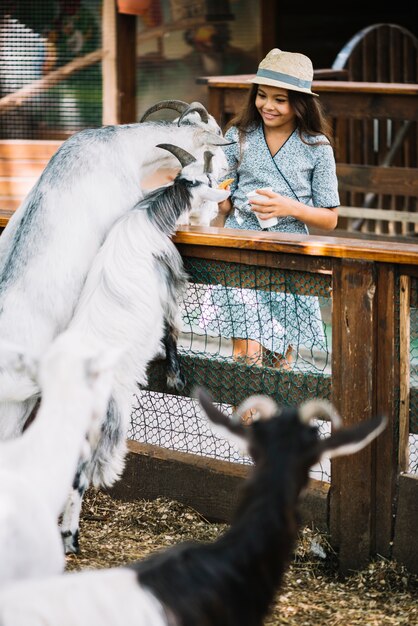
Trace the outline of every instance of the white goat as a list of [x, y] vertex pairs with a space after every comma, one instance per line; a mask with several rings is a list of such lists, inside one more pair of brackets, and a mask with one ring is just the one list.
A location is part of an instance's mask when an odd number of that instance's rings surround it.
[[62, 572], [64, 568], [64, 551], [57, 523], [73, 480], [79, 458], [86, 445], [86, 434], [91, 428], [90, 439], [94, 439], [93, 433], [99, 428], [106, 410], [111, 390], [114, 358], [87, 347], [86, 339], [75, 332], [66, 332], [54, 340], [39, 364], [23, 353], [1, 346], [0, 353], [2, 364], [9, 370], [27, 370], [30, 377], [36, 372], [42, 395], [40, 406], [36, 419], [18, 439], [0, 443], [0, 586], [17, 579], [50, 575]]
[[[207, 123], [214, 133], [219, 134], [221, 131], [214, 117], [210, 115], [200, 102], [194, 102], [189, 105], [185, 102], [168, 100], [159, 102], [148, 109], [141, 118], [141, 122], [145, 121], [151, 114], [164, 109], [173, 109], [180, 113], [179, 117], [172, 121], [178, 125], [188, 123], [199, 123], [199, 119]], [[218, 205], [216, 201], [211, 201], [207, 200], [187, 217], [187, 221], [183, 221], [179, 224], [197, 223], [203, 226], [209, 226], [218, 213]], [[226, 162], [223, 166], [221, 154], [219, 155], [212, 173], [214, 180], [218, 179], [229, 169]]]
[[100, 345], [124, 350], [116, 373], [112, 394], [100, 440], [93, 450], [91, 461], [80, 463], [63, 517], [61, 529], [67, 553], [78, 551], [78, 526], [83, 494], [91, 480], [95, 486], [110, 486], [122, 473], [126, 451], [126, 440], [134, 397], [139, 385], [147, 384], [147, 366], [166, 347], [167, 379], [169, 386], [180, 388], [184, 386], [177, 358], [177, 341], [181, 324], [180, 301], [187, 284], [182, 259], [171, 239], [179, 219], [207, 199], [221, 201], [229, 196], [229, 191], [210, 188], [211, 178], [207, 172], [210, 168], [210, 159], [206, 158], [203, 164], [184, 150], [168, 144], [160, 144], [163, 149], [170, 150], [180, 161], [183, 168], [173, 183], [151, 192], [132, 210], [120, 218], [112, 228], [96, 257], [87, 278], [78, 303], [68, 328], [75, 329]]
[[205, 411], [216, 427], [234, 441], [244, 442], [255, 463], [252, 477], [246, 481], [235, 519], [226, 533], [213, 543], [184, 543], [151, 556], [133, 565], [105, 570], [66, 574], [38, 581], [17, 584], [0, 594], [0, 623], [4, 626], [147, 626], [261, 626], [271, 607], [292, 554], [298, 531], [298, 504], [300, 493], [308, 484], [310, 468], [324, 455], [333, 456], [356, 452], [373, 440], [385, 428], [385, 419], [377, 418], [363, 422], [351, 428], [340, 428], [328, 438], [320, 438], [318, 428], [311, 423], [312, 418], [335, 417], [331, 406], [319, 400], [300, 407], [279, 409], [271, 397], [255, 396], [248, 399], [240, 406], [236, 415], [243, 415], [251, 408], [258, 411], [260, 419], [247, 426], [237, 419], [231, 419], [215, 408], [207, 394], [201, 389], [198, 397]]
[[[213, 119], [192, 124], [188, 120], [187, 108], [181, 104], [185, 116], [179, 125], [171, 122], [150, 122], [83, 130], [66, 140], [51, 159], [33, 188], [12, 217], [0, 238], [0, 335], [18, 343], [28, 352], [40, 355], [56, 335], [66, 328], [71, 319], [88, 271], [110, 228], [119, 217], [131, 209], [143, 196], [140, 186], [141, 179], [175, 159], [172, 155], [155, 147], [159, 142], [172, 142], [200, 158], [208, 146], [213, 147], [216, 177], [227, 167], [225, 156], [220, 146], [226, 143]], [[2, 369], [0, 373], [0, 439], [12, 438], [22, 432], [23, 426], [35, 403], [35, 397], [26, 395], [32, 383], [27, 377]], [[191, 108], [191, 114], [196, 116], [196, 106]], [[204, 120], [209, 119], [207, 114], [202, 113]]]

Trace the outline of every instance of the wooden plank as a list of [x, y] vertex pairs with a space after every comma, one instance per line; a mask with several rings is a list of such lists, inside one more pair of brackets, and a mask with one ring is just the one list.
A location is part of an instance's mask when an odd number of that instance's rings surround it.
[[0, 229], [4, 229], [8, 223], [10, 218], [12, 215], [14, 211], [13, 210], [1, 209], [0, 212]]
[[400, 343], [399, 347], [400, 363], [400, 380], [399, 385], [400, 389], [399, 428], [399, 470], [403, 472], [407, 472], [409, 465], [409, 444], [410, 422], [410, 353], [411, 349], [410, 342], [410, 310], [411, 288], [411, 280], [410, 276], [400, 275], [400, 319], [399, 323], [400, 327], [399, 331]]
[[298, 235], [286, 233], [258, 232], [248, 230], [192, 226], [185, 226], [178, 230], [173, 238], [176, 244], [186, 244], [207, 247], [207, 256], [211, 259], [211, 248], [215, 247], [245, 250], [254, 250], [290, 254], [300, 254], [310, 257], [346, 258], [414, 265], [418, 265], [418, 249], [415, 243], [404, 243], [393, 241], [364, 240], [346, 237], [318, 236], [310, 235]]
[[[166, 366], [164, 360], [154, 361], [149, 365], [147, 391], [166, 393], [190, 398], [196, 385], [204, 386], [208, 388], [215, 402], [219, 402], [236, 406], [248, 396], [248, 388], [254, 394], [266, 394], [276, 399], [278, 403], [282, 405], [284, 393], [288, 405], [296, 405], [300, 403], [302, 394], [304, 399], [320, 397], [329, 399], [331, 394], [331, 377], [321, 372], [315, 373], [288, 371], [265, 367], [250, 366], [220, 357], [182, 353], [180, 357], [181, 368], [186, 380], [185, 388], [179, 392], [168, 389], [166, 383]], [[236, 380], [240, 380], [241, 384], [237, 385]]]
[[418, 543], [416, 540], [416, 525], [418, 517], [418, 476], [404, 475], [399, 475], [399, 499], [395, 527], [393, 557], [396, 561], [405, 565], [409, 572], [418, 574]]
[[117, 86], [118, 108], [118, 123], [122, 124], [129, 123], [133, 123], [137, 121], [136, 103], [136, 31], [137, 19], [135, 15], [122, 14], [118, 13], [116, 22], [117, 26], [117, 55], [116, 59], [117, 65], [116, 71], [118, 83]]
[[399, 338], [398, 315], [397, 311], [399, 298], [396, 268], [390, 264], [378, 264], [377, 270], [376, 344], [376, 362], [374, 366], [374, 378], [373, 382], [375, 399], [373, 413], [386, 415], [388, 419], [388, 425], [374, 446], [376, 456], [375, 485], [376, 510], [374, 514], [376, 529], [375, 544], [371, 549], [385, 557], [390, 558], [392, 550], [393, 526], [397, 488], [397, 478], [399, 470], [398, 455], [398, 423], [399, 393]]
[[2, 177], [4, 178], [0, 178], [0, 196], [25, 196], [33, 186], [37, 180], [36, 177], [18, 177], [8, 178]]
[[418, 223], [418, 212], [401, 211], [381, 209], [371, 209], [361, 207], [341, 206], [338, 210], [339, 217], [361, 218], [366, 219], [388, 221], [395, 221], [409, 223]]
[[196, 263], [196, 259], [184, 257], [185, 269], [191, 282], [206, 285], [223, 285], [227, 287], [236, 287], [248, 289], [255, 289], [275, 293], [295, 293], [299, 295], [318, 296], [330, 297], [330, 280], [323, 276], [294, 270], [290, 272], [278, 272], [262, 266], [252, 266], [245, 263], [230, 263], [226, 266], [217, 262], [210, 263], [206, 262], [204, 266], [200, 263]]
[[118, 123], [118, 111], [119, 107], [117, 79], [117, 65], [116, 58], [117, 54], [116, 37], [116, 3], [112, 0], [103, 0], [102, 9], [102, 46], [103, 50], [102, 67], [102, 88], [103, 92], [102, 103], [102, 125], [112, 125]]
[[[8, 196], [0, 196], [0, 212], [4, 212], [3, 219], [7, 220], [19, 206], [25, 196], [24, 195], [16, 196], [16, 195], [12, 197]], [[3, 224], [6, 225], [7, 221]]]
[[[396, 83], [376, 83], [341, 81], [314, 81], [312, 87], [313, 91], [318, 92], [321, 98], [321, 102], [328, 116], [333, 117], [363, 120], [367, 119], [371, 120], [379, 118], [385, 119], [416, 120], [416, 100], [418, 93], [418, 84], [407, 85]], [[214, 77], [207, 81], [209, 94], [215, 90], [214, 101], [210, 99], [210, 106], [215, 105], [217, 110], [213, 113], [216, 117], [221, 116], [224, 110], [229, 113], [236, 113], [245, 98], [251, 84], [242, 81], [255, 75], [243, 75], [242, 79], [238, 80], [233, 77]], [[229, 97], [230, 107], [226, 106], [226, 102]]]
[[232, 263], [237, 263], [267, 268], [296, 271], [306, 271], [317, 274], [326, 274], [330, 275], [332, 271], [332, 262], [330, 259], [318, 257], [306, 257], [299, 255], [270, 253], [265, 251], [234, 249], [221, 248], [214, 246], [209, 249], [204, 247], [191, 244], [176, 244], [182, 256], [191, 258], [221, 261]]
[[[108, 493], [113, 497], [125, 501], [140, 499], [152, 500], [158, 497], [165, 497], [173, 499], [193, 508], [210, 521], [231, 522], [240, 497], [240, 492], [244, 481], [251, 471], [251, 466], [217, 460], [140, 443], [129, 441], [127, 459], [123, 476]], [[323, 532], [327, 532], [327, 504], [329, 485], [320, 481], [311, 479], [301, 499], [300, 507], [301, 521], [302, 525], [313, 525]]]
[[48, 161], [39, 159], [35, 160], [15, 159], [12, 160], [0, 159], [0, 177], [33, 177], [38, 178], [45, 168]]
[[387, 167], [382, 166], [358, 165], [347, 163], [337, 163], [337, 174], [339, 186], [343, 191], [354, 191], [369, 192], [374, 191], [384, 195], [403, 195], [415, 197], [418, 196], [418, 168], [402, 167], [397, 167], [393, 166]]
[[[345, 425], [355, 424], [364, 419], [370, 418], [374, 413], [374, 375], [376, 359], [375, 329], [376, 319], [376, 278], [373, 264], [362, 261], [343, 260], [334, 267], [333, 279], [332, 356], [332, 401], [342, 416]], [[366, 564], [375, 546], [375, 508], [374, 493], [375, 477], [373, 469], [374, 445], [369, 445], [355, 455], [333, 459], [331, 463], [332, 487], [331, 491], [330, 514], [331, 541], [339, 550], [340, 571], [344, 574], [353, 569], [358, 569]]]
[[[385, 83], [361, 81], [333, 81], [329, 80], [325, 81], [318, 80], [314, 80], [312, 84], [312, 90], [324, 93], [333, 92], [346, 94], [349, 93], [359, 93], [382, 94], [408, 96], [418, 96], [418, 83]], [[255, 73], [247, 74], [223, 76], [213, 76], [208, 78], [206, 82], [209, 87], [228, 87], [240, 89], [249, 89], [249, 84], [247, 81], [255, 76]]]
[[38, 140], [0, 139], [0, 159], [19, 159], [28, 160], [39, 159], [43, 161], [49, 160], [62, 144], [62, 140]]

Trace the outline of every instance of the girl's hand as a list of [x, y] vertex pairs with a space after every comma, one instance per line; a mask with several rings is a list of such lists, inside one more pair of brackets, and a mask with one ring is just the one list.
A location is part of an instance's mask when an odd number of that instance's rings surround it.
[[264, 200], [248, 200], [253, 210], [257, 213], [257, 217], [261, 220], [277, 217], [277, 218], [289, 216], [293, 217], [310, 227], [318, 228], [326, 230], [332, 230], [336, 227], [338, 218], [338, 208], [331, 208], [317, 207], [304, 204], [295, 199], [290, 198], [268, 190], [256, 189], [257, 194], [266, 198]]
[[258, 189], [257, 188], [256, 193], [263, 197], [263, 200], [259, 199], [252, 200], [250, 197], [249, 202], [252, 209], [258, 214], [257, 216], [262, 220], [266, 220], [275, 217], [282, 217], [292, 215], [292, 206], [293, 202], [292, 199], [281, 195], [273, 191]]

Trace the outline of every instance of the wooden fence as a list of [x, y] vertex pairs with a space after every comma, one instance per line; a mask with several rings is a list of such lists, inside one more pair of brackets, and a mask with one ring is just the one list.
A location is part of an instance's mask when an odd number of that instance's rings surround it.
[[[375, 554], [396, 558], [413, 570], [418, 568], [418, 544], [416, 532], [418, 477], [406, 473], [409, 434], [418, 431], [416, 415], [410, 424], [409, 398], [418, 391], [410, 386], [409, 371], [410, 281], [418, 275], [418, 256], [416, 247], [408, 244], [389, 244], [331, 237], [283, 235], [224, 229], [189, 227], [177, 233], [176, 242], [186, 263], [196, 259], [209, 265], [215, 261], [224, 261], [241, 269], [249, 266], [302, 272], [309, 276], [330, 275], [332, 288], [332, 373], [324, 383], [323, 389], [330, 387], [330, 396], [347, 424], [354, 423], [378, 413], [386, 413], [390, 425], [374, 444], [357, 454], [332, 461], [330, 485], [313, 479], [303, 506], [303, 519], [330, 533], [332, 543], [339, 553], [341, 571], [346, 572], [364, 565]], [[168, 496], [190, 504], [210, 518], [228, 519], [236, 500], [236, 488], [249, 469], [244, 466], [131, 441], [131, 452], [124, 478], [114, 489], [114, 496], [122, 498]], [[213, 371], [230, 381], [230, 391], [222, 382], [222, 399], [214, 386], [210, 390], [216, 400], [226, 402], [235, 403], [234, 381], [238, 371], [220, 371], [218, 362], [209, 355], [205, 359], [184, 353], [182, 359], [188, 380], [184, 395], [189, 395], [194, 384], [204, 382]], [[171, 393], [164, 386], [163, 368], [154, 363], [150, 370], [149, 391]], [[252, 394], [265, 391], [266, 380], [241, 366]], [[276, 371], [280, 384], [296, 384], [301, 372]]]

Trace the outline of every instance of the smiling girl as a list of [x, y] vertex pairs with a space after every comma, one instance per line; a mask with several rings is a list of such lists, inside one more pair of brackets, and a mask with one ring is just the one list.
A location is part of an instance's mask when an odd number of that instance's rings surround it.
[[[332, 231], [336, 225], [339, 200], [335, 161], [329, 130], [316, 94], [311, 91], [313, 68], [310, 59], [304, 55], [272, 49], [260, 64], [248, 97], [247, 105], [230, 123], [225, 137], [236, 143], [224, 147], [230, 168], [227, 177], [233, 177], [230, 198], [219, 205], [219, 213], [211, 225], [239, 229], [264, 230], [260, 224], [274, 217], [278, 219], [276, 225], [266, 229], [273, 232], [308, 234], [308, 226]], [[274, 291], [219, 286], [210, 289], [203, 310], [201, 325], [208, 330], [214, 330], [233, 340], [233, 358], [259, 364], [268, 356], [268, 364], [289, 369], [293, 351], [301, 346], [322, 348], [324, 341], [323, 327], [317, 298]], [[263, 199], [249, 200], [246, 193], [256, 190]]]

